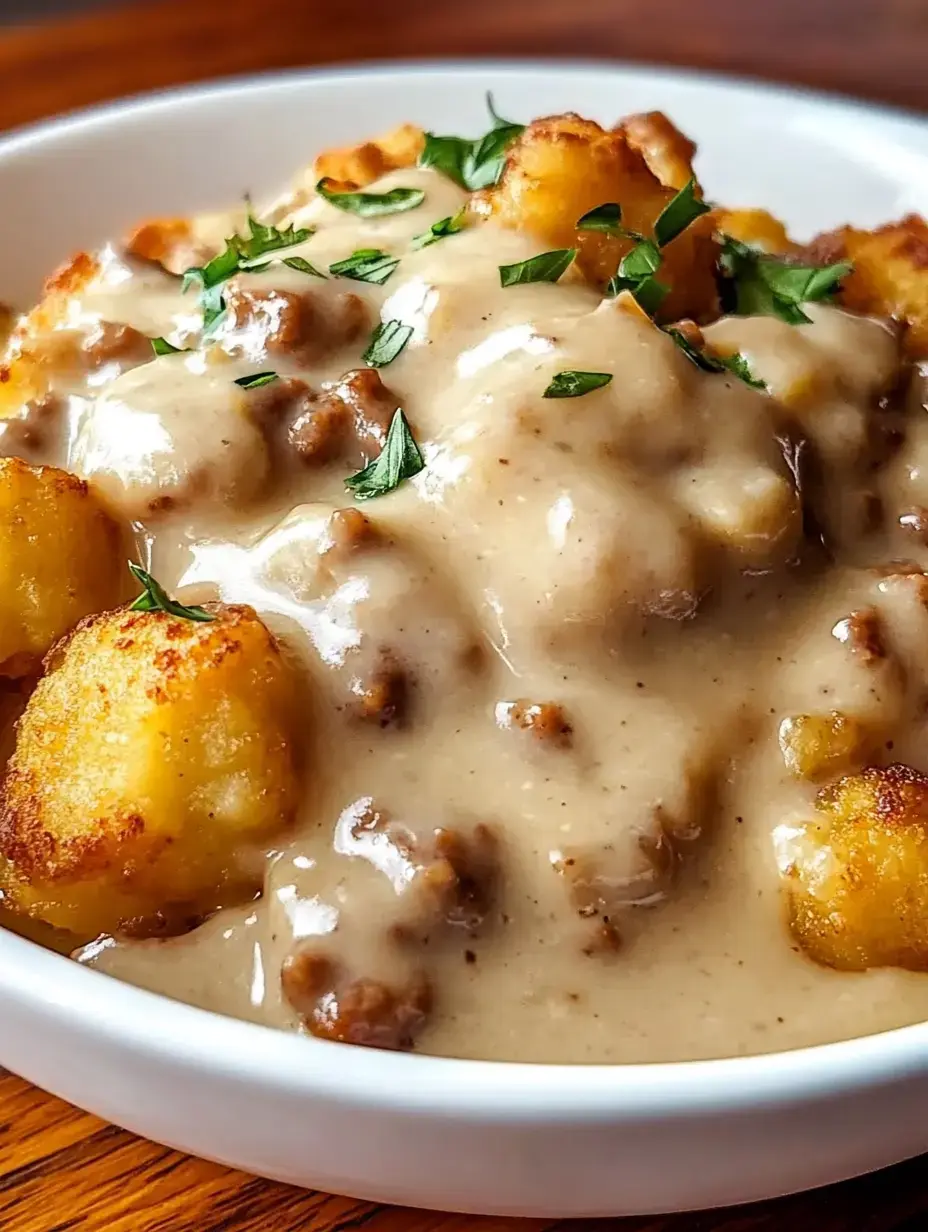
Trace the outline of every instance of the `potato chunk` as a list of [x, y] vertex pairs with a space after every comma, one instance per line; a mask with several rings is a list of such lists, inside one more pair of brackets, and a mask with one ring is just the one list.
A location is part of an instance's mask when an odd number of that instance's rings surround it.
[[818, 264], [847, 259], [853, 264], [853, 271], [843, 280], [839, 298], [840, 304], [852, 312], [890, 316], [905, 323], [904, 348], [909, 357], [917, 359], [928, 356], [928, 222], [913, 213], [894, 223], [869, 231], [845, 227], [817, 238], [808, 249], [808, 256]]
[[928, 971], [928, 778], [908, 766], [897, 764], [885, 768], [869, 767], [859, 774], [846, 776], [817, 793], [818, 818], [791, 832], [781, 843], [781, 864], [788, 879], [789, 923], [796, 940], [814, 961], [841, 970], [862, 970], [870, 967], [889, 966]]
[[[528, 126], [510, 148], [499, 186], [474, 195], [471, 208], [478, 216], [517, 230], [533, 232], [548, 245], [579, 248], [577, 264], [587, 278], [602, 286], [616, 271], [619, 261], [633, 247], [634, 240], [576, 228], [581, 215], [607, 201], [621, 204], [623, 227], [649, 235], [658, 216], [674, 195], [674, 188], [663, 186], [623, 130], [606, 131], [594, 122], [570, 114], [538, 120]], [[717, 249], [712, 222], [707, 214], [696, 221], [665, 248], [659, 279], [672, 289], [660, 309], [662, 321], [688, 317], [700, 322], [717, 316], [718, 303], [715, 276]]]
[[69, 473], [54, 467], [32, 467], [17, 458], [2, 458], [0, 466], [0, 676], [19, 677], [35, 672], [48, 648], [84, 616], [116, 604], [125, 595], [124, 559], [119, 528], [105, 513], [85, 483]]
[[391, 171], [415, 165], [424, 145], [425, 137], [423, 130], [411, 124], [403, 124], [368, 141], [323, 152], [316, 159], [312, 167], [313, 183], [322, 178], [328, 178], [350, 187], [364, 187]]
[[297, 784], [293, 685], [275, 640], [251, 608], [212, 606], [213, 621], [200, 623], [159, 612], [116, 611], [89, 618], [48, 657], [47, 668], [18, 725], [16, 746], [7, 770], [0, 809], [0, 890], [14, 909], [79, 935], [162, 926], [208, 911], [253, 884], [242, 869], [247, 844], [261, 841], [289, 824], [296, 808]]
[[872, 741], [863, 724], [852, 716], [835, 711], [824, 714], [798, 714], [782, 719], [778, 731], [778, 741], [785, 766], [794, 777], [814, 780], [821, 780], [849, 767], [857, 758], [861, 760]]

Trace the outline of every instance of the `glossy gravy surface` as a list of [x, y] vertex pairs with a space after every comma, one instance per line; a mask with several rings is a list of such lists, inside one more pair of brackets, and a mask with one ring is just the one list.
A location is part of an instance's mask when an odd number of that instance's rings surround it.
[[[771, 393], [695, 367], [629, 303], [605, 301], [579, 280], [501, 288], [498, 267], [536, 255], [539, 241], [486, 224], [417, 250], [408, 241], [464, 203], [464, 193], [434, 172], [403, 170], [374, 187], [423, 187], [425, 204], [395, 217], [364, 221], [314, 200], [291, 220], [318, 230], [291, 252], [322, 270], [359, 248], [380, 248], [403, 259], [385, 285], [312, 277], [278, 263], [235, 281], [253, 300], [219, 329], [213, 350], [56, 378], [66, 422], [30, 455], [86, 476], [120, 517], [134, 521], [156, 577], [191, 602], [214, 596], [252, 604], [277, 634], [309, 686], [305, 722], [311, 760], [300, 823], [267, 853], [262, 898], [218, 913], [189, 935], [166, 940], [99, 939], [77, 956], [103, 972], [207, 1008], [294, 1030], [301, 1018], [281, 991], [281, 964], [301, 947], [314, 946], [358, 976], [429, 980], [434, 1007], [416, 1046], [427, 1053], [530, 1061], [649, 1061], [769, 1051], [860, 1035], [928, 1017], [928, 977], [888, 969], [853, 975], [819, 968], [798, 952], [785, 926], [778, 855], [790, 823], [809, 816], [816, 787], [787, 773], [776, 736], [785, 716], [836, 709], [890, 717], [899, 729], [890, 755], [924, 769], [924, 699], [928, 682], [928, 613], [906, 578], [874, 569], [902, 556], [928, 563], [925, 547], [896, 528], [899, 513], [928, 502], [928, 421], [916, 396], [904, 417], [885, 409], [898, 381], [897, 339], [888, 324], [811, 306], [812, 325], [795, 327], [771, 318], [725, 319], [706, 331], [715, 345], [740, 350]], [[390, 495], [358, 505], [375, 529], [372, 542], [333, 551], [332, 511], [354, 505], [343, 481], [355, 464], [295, 465], [273, 434], [272, 385], [245, 393], [233, 380], [270, 369], [321, 390], [357, 368], [376, 318], [410, 324], [410, 344], [379, 376], [410, 421], [427, 468]], [[96, 280], [73, 297], [67, 326], [81, 333], [114, 321], [185, 346], [199, 326], [195, 294], [181, 294], [180, 280], [112, 253]], [[469, 850], [470, 897], [434, 912], [416, 874], [437, 827]], [[851, 612], [876, 605], [886, 616], [905, 664], [904, 678], [868, 666], [839, 628]], [[268, 351], [274, 292], [314, 298], [324, 345]], [[612, 384], [581, 398], [542, 397], [557, 371], [611, 372]], [[394, 706], [365, 719], [357, 704], [385, 682], [399, 690]], [[358, 296], [367, 326], [352, 334], [349, 315]], [[808, 485], [804, 529], [796, 478]]]

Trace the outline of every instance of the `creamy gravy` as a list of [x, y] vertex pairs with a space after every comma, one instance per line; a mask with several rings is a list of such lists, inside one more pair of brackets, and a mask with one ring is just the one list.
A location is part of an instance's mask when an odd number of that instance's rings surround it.
[[[173, 940], [98, 939], [77, 956], [100, 971], [213, 1010], [297, 1030], [301, 1020], [281, 992], [280, 967], [299, 944], [317, 944], [356, 974], [401, 980], [424, 970], [434, 989], [434, 1010], [417, 1047], [440, 1054], [540, 1061], [648, 1061], [770, 1051], [863, 1034], [928, 1017], [928, 977], [888, 969], [853, 975], [820, 969], [796, 951], [784, 924], [777, 858], [792, 823], [809, 815], [816, 787], [787, 773], [776, 741], [779, 722], [791, 714], [842, 709], [895, 724], [893, 757], [927, 770], [923, 703], [928, 685], [928, 614], [906, 577], [880, 577], [871, 567], [904, 556], [928, 565], [928, 550], [893, 528], [900, 513], [928, 501], [928, 422], [916, 397], [904, 422], [882, 407], [899, 378], [895, 333], [884, 323], [811, 306], [812, 325], [793, 327], [771, 318], [727, 318], [706, 331], [713, 344], [742, 351], [773, 396], [695, 367], [630, 304], [602, 299], [570, 272], [558, 283], [500, 288], [498, 267], [536, 255], [539, 241], [486, 224], [413, 251], [408, 241], [463, 205], [465, 194], [432, 171], [404, 170], [373, 187], [423, 187], [426, 203], [403, 214], [363, 221], [316, 199], [287, 220], [318, 230], [290, 252], [321, 269], [363, 247], [403, 257], [385, 285], [311, 277], [278, 263], [234, 281], [261, 309], [230, 313], [212, 350], [55, 376], [65, 422], [32, 456], [86, 476], [120, 517], [134, 523], [158, 580], [193, 601], [212, 595], [252, 604], [279, 635], [316, 699], [305, 721], [312, 754], [301, 824], [267, 853], [264, 896]], [[234, 379], [270, 369], [319, 389], [357, 367], [376, 318], [411, 325], [410, 344], [380, 375], [410, 420], [428, 467], [392, 494], [360, 506], [381, 536], [368, 550], [333, 553], [330, 513], [353, 504], [342, 482], [355, 464], [293, 465], [276, 437], [267, 389], [243, 392]], [[200, 326], [195, 297], [174, 278], [109, 253], [95, 281], [72, 298], [60, 327], [86, 334], [105, 320], [186, 345]], [[437, 826], [475, 840], [486, 826], [498, 844], [479, 913], [441, 927], [423, 926], [413, 857], [370, 820], [380, 814], [426, 845]], [[853, 610], [875, 606], [885, 614], [905, 674], [865, 666], [838, 629]], [[313, 299], [325, 345], [267, 351], [286, 293]], [[403, 672], [403, 723], [359, 720], [355, 703], [386, 661]], [[541, 397], [554, 374], [569, 368], [615, 374], [609, 387], [569, 401]], [[812, 443], [819, 473], [809, 484], [804, 538], [796, 480]], [[560, 706], [557, 729], [521, 730], [529, 706]], [[879, 470], [875, 440], [903, 428], [907, 439]], [[348, 295], [358, 297], [367, 325], [352, 333]], [[402, 949], [389, 942], [398, 927], [418, 939]], [[834, 561], [810, 542], [821, 530], [834, 550]]]

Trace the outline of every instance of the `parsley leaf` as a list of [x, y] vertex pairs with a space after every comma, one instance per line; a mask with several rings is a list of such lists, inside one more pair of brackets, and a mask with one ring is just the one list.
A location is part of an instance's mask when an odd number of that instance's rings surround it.
[[318, 194], [337, 208], [361, 217], [375, 217], [394, 214], [416, 208], [425, 200], [424, 190], [399, 187], [383, 193], [361, 192], [338, 192], [331, 189], [328, 185], [332, 182], [327, 176], [318, 181], [315, 187]]
[[268, 371], [237, 378], [234, 383], [244, 389], [248, 390], [261, 387], [269, 384], [279, 379], [277, 373], [273, 371]]
[[579, 397], [609, 384], [613, 379], [613, 374], [575, 370], [566, 370], [556, 374], [544, 392], [543, 397], [548, 398], [568, 398]]
[[622, 291], [629, 290], [644, 311], [649, 315], [653, 316], [670, 289], [654, 277], [662, 262], [661, 252], [653, 241], [644, 239], [622, 258], [617, 272], [607, 285], [606, 292], [607, 296], [616, 296]]
[[155, 357], [186, 352], [191, 348], [183, 348], [175, 347], [163, 337], [150, 338], [150, 341]]
[[434, 167], [463, 187], [472, 191], [494, 186], [501, 177], [508, 148], [524, 129], [524, 125], [502, 119], [494, 110], [492, 96], [487, 93], [487, 104], [494, 126], [485, 136], [476, 140], [426, 133], [424, 147], [419, 159], [419, 167]]
[[514, 264], [499, 266], [500, 282], [502, 287], [537, 282], [557, 282], [575, 258], [577, 250], [573, 248], [553, 250]]
[[216, 618], [200, 606], [187, 606], [171, 599], [162, 586], [155, 580], [153, 576], [134, 562], [129, 561], [128, 566], [131, 573], [142, 586], [144, 590], [129, 607], [129, 610], [144, 612], [159, 611], [197, 622], [211, 622]]
[[601, 232], [612, 235], [624, 234], [621, 224], [622, 213], [620, 203], [608, 202], [598, 206], [584, 214], [577, 222], [576, 226], [578, 230], [585, 230]]
[[394, 361], [402, 351], [413, 334], [413, 327], [398, 320], [392, 320], [379, 324], [374, 330], [369, 344], [362, 357], [365, 363], [374, 368], [384, 367]]
[[282, 258], [282, 264], [298, 272], [325, 279], [326, 275], [321, 272], [308, 261], [300, 257]]
[[465, 224], [466, 211], [463, 207], [455, 215], [449, 216], [432, 224], [427, 231], [414, 237], [410, 244], [411, 249], [416, 250], [430, 245], [447, 236], [458, 233], [463, 229]]
[[378, 249], [361, 249], [355, 251], [352, 255], [329, 266], [330, 273], [337, 276], [346, 277], [354, 280], [381, 285], [393, 274], [400, 260]]
[[356, 500], [370, 499], [389, 493], [400, 485], [403, 481], [412, 477], [425, 468], [424, 460], [402, 410], [398, 408], [392, 419], [382, 451], [378, 457], [359, 472], [345, 479], [345, 486], [353, 492]]
[[753, 389], [766, 390], [767, 386], [764, 381], [754, 376], [744, 356], [740, 352], [721, 357], [700, 348], [691, 343], [679, 329], [668, 327], [664, 330], [673, 340], [686, 357], [696, 366], [704, 371], [716, 373], [727, 371], [738, 377]]
[[729, 281], [728, 308], [737, 315], [771, 315], [792, 324], [807, 324], [811, 320], [801, 307], [802, 303], [828, 300], [835, 294], [841, 281], [853, 268], [848, 262], [841, 262], [824, 267], [804, 266], [764, 253], [725, 235], [720, 266]]
[[203, 313], [203, 336], [207, 336], [217, 328], [225, 313], [226, 307], [221, 285], [239, 271], [257, 272], [268, 265], [261, 260], [269, 254], [305, 241], [314, 233], [308, 229], [298, 229], [292, 226], [284, 230], [260, 223], [252, 216], [249, 206], [248, 221], [249, 233], [247, 237], [234, 235], [226, 239], [224, 250], [204, 266], [189, 268], [183, 275], [182, 289], [185, 293], [193, 284], [200, 287], [200, 306]]
[[658, 217], [654, 225], [654, 237], [658, 247], [663, 248], [679, 235], [696, 219], [710, 210], [709, 205], [696, 195], [696, 184], [695, 177], [691, 177], [687, 184], [677, 192]]

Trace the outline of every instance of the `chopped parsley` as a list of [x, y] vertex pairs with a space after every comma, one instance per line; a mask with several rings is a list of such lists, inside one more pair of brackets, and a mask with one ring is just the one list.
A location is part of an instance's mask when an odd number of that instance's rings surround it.
[[190, 348], [180, 348], [175, 346], [169, 342], [163, 337], [150, 338], [151, 347], [156, 357], [185, 352]]
[[419, 159], [419, 167], [432, 167], [446, 175], [462, 187], [474, 191], [496, 185], [501, 177], [508, 148], [524, 130], [524, 125], [503, 119], [497, 114], [493, 105], [492, 96], [488, 92], [486, 99], [493, 126], [482, 138], [473, 140], [452, 136], [443, 136], [429, 132], [425, 133], [425, 144]]
[[221, 285], [238, 272], [259, 272], [270, 263], [263, 260], [267, 255], [303, 242], [314, 233], [309, 229], [298, 229], [293, 226], [282, 230], [270, 225], [261, 224], [254, 218], [249, 209], [248, 220], [249, 236], [234, 235], [226, 239], [224, 250], [202, 267], [191, 267], [184, 273], [182, 287], [184, 292], [196, 284], [200, 289], [199, 299], [203, 315], [203, 336], [207, 336], [217, 328], [225, 314], [226, 306]]
[[577, 222], [576, 226], [578, 230], [596, 231], [612, 235], [619, 235], [624, 234], [621, 224], [622, 213], [620, 203], [608, 202], [598, 206], [584, 214]]
[[613, 375], [608, 373], [594, 372], [575, 370], [566, 370], [556, 374], [544, 392], [543, 397], [548, 398], [572, 398], [581, 396], [608, 385], [613, 379]]
[[654, 238], [659, 248], [665, 247], [682, 233], [690, 224], [710, 210], [709, 205], [696, 195], [696, 184], [695, 177], [691, 177], [687, 184], [677, 192], [658, 217], [654, 225]]
[[172, 599], [153, 576], [134, 562], [129, 561], [128, 566], [131, 573], [143, 588], [143, 591], [130, 606], [128, 610], [144, 612], [159, 611], [196, 622], [209, 622], [216, 619], [201, 606], [186, 606]]
[[425, 463], [402, 409], [397, 409], [391, 422], [383, 448], [379, 456], [359, 472], [345, 479], [345, 486], [353, 492], [356, 500], [372, 499], [386, 494], [394, 490], [405, 480], [414, 476], [424, 469]]
[[804, 265], [764, 253], [730, 237], [724, 236], [720, 268], [725, 276], [726, 308], [737, 315], [764, 315], [776, 317], [793, 325], [809, 323], [810, 319], [801, 307], [802, 303], [829, 301], [839, 289], [841, 280], [853, 269], [849, 262], [840, 262], [824, 267]]
[[298, 257], [282, 258], [282, 264], [291, 269], [309, 275], [321, 278], [327, 278], [324, 274], [304, 258]]
[[673, 340], [686, 357], [696, 366], [704, 371], [716, 373], [729, 372], [736, 376], [751, 388], [758, 390], [766, 390], [767, 386], [764, 381], [754, 376], [745, 357], [739, 353], [722, 356], [711, 353], [694, 345], [679, 329], [668, 327], [664, 330]]
[[327, 201], [341, 210], [363, 217], [378, 217], [406, 211], [417, 207], [425, 200], [425, 192], [420, 189], [398, 187], [383, 193], [365, 192], [338, 192], [328, 186], [333, 182], [326, 177], [316, 183], [316, 192]]
[[273, 371], [267, 371], [237, 378], [234, 383], [243, 389], [248, 390], [262, 387], [271, 383], [279, 379], [278, 374]]
[[360, 281], [381, 285], [392, 275], [399, 263], [399, 259], [377, 249], [361, 249], [355, 251], [351, 256], [330, 265], [329, 270], [334, 275]]
[[571, 264], [578, 252], [575, 248], [553, 250], [514, 264], [499, 266], [500, 282], [502, 287], [539, 282], [556, 282]]
[[407, 344], [413, 333], [413, 327], [398, 320], [392, 320], [380, 323], [374, 330], [369, 344], [362, 357], [365, 363], [374, 368], [384, 367], [395, 360]]
[[428, 246], [450, 235], [456, 234], [464, 228], [466, 212], [463, 208], [455, 214], [442, 219], [432, 224], [427, 231], [414, 237], [409, 246], [415, 250]]

